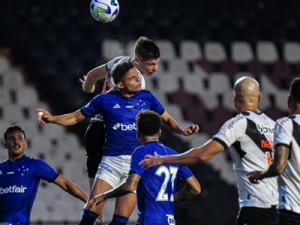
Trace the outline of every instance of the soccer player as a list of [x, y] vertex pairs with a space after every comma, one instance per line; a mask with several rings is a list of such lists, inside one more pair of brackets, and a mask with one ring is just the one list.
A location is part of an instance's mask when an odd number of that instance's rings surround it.
[[274, 136], [275, 153], [273, 162], [267, 170], [263, 172], [261, 171], [256, 171], [248, 173], [249, 180], [253, 183], [258, 184], [264, 181], [266, 178], [278, 176], [279, 203], [278, 207], [279, 211], [279, 225], [300, 225], [300, 197], [299, 193], [300, 187], [300, 77], [297, 77], [291, 82], [290, 93], [288, 98], [289, 116], [281, 118], [276, 121]]
[[[128, 175], [130, 164], [130, 160], [134, 149], [139, 146], [139, 142], [136, 136], [136, 126], [135, 119], [137, 114], [143, 110], [153, 110], [161, 115], [164, 125], [171, 131], [178, 134], [186, 136], [192, 135], [199, 130], [198, 125], [193, 124], [183, 129], [180, 126], [170, 115], [152, 93], [142, 89], [140, 76], [138, 74], [131, 61], [117, 65], [112, 74], [117, 90], [94, 97], [88, 104], [72, 113], [62, 115], [54, 116], [44, 109], [36, 109], [43, 114], [38, 117], [39, 123], [54, 123], [59, 125], [68, 126], [74, 125], [82, 121], [87, 117], [92, 117], [100, 113], [103, 117], [106, 129], [106, 140], [104, 148], [104, 155], [97, 172], [96, 179], [92, 188], [90, 198], [109, 190], [115, 188], [125, 181]], [[129, 218], [136, 204], [136, 195], [133, 193], [117, 198], [115, 212], [111, 224], [127, 224]], [[104, 203], [97, 205], [97, 211], [101, 217]], [[85, 219], [91, 214], [83, 213], [81, 224], [88, 224]], [[125, 203], [126, 207], [122, 207]], [[98, 215], [95, 211], [94, 215]]]
[[63, 176], [58, 174], [52, 167], [42, 160], [29, 157], [24, 154], [27, 147], [26, 133], [20, 125], [11, 125], [6, 130], [4, 134], [4, 146], [8, 152], [8, 160], [1, 162], [0, 167], [0, 224], [23, 225], [30, 225], [30, 215], [40, 180], [45, 180], [53, 183], [57, 185], [62, 189], [85, 203], [88, 199], [87, 194], [79, 187], [68, 179]]
[[[106, 63], [95, 68], [88, 72], [80, 81], [84, 92], [91, 93], [95, 92], [95, 84], [100, 80], [106, 79], [105, 80], [102, 90], [102, 94], [105, 94], [115, 86], [112, 77], [112, 70], [115, 65], [130, 60], [136, 69], [140, 77], [142, 85], [142, 89], [145, 89], [145, 81], [143, 75], [150, 76], [157, 71], [160, 60], [160, 52], [159, 48], [154, 41], [141, 35], [137, 40], [134, 46], [134, 57], [126, 56], [119, 56], [114, 58]], [[85, 132], [84, 142], [87, 158], [87, 170], [89, 179], [90, 187], [92, 187], [97, 170], [103, 155], [103, 147], [105, 140], [105, 129], [102, 117], [101, 115], [97, 115], [90, 120], [90, 123]]]
[[[157, 151], [160, 155], [176, 154], [176, 151], [162, 144], [159, 140], [161, 133], [161, 119], [159, 115], [152, 111], [145, 110], [140, 112], [137, 116], [137, 135], [141, 145], [134, 152], [131, 159], [131, 163], [129, 175], [126, 181], [120, 186], [112, 191], [106, 192], [96, 196], [88, 203], [86, 208], [90, 209], [109, 198], [125, 195], [129, 193], [137, 192], [138, 210], [139, 211], [137, 224], [142, 225], [148, 225], [152, 224], [161, 225], [175, 225], [174, 210], [174, 201], [178, 201], [188, 199], [201, 192], [200, 185], [189, 169], [185, 166], [167, 164], [155, 167], [145, 171], [139, 164], [146, 154], [152, 154]], [[176, 193], [176, 186], [177, 180], [185, 182], [185, 187]]]
[[228, 120], [220, 129], [216, 135], [210, 140], [203, 145], [192, 149], [184, 153], [170, 156], [147, 155], [141, 163], [145, 168], [166, 163], [193, 164], [204, 162], [210, 159], [215, 155], [223, 151], [229, 147], [232, 156], [233, 168], [236, 176], [240, 208], [235, 225], [271, 225], [275, 223], [277, 217], [276, 206], [278, 203], [277, 180], [273, 178], [264, 180], [255, 186], [248, 180], [247, 176], [248, 172], [255, 170], [266, 170], [272, 162], [273, 150], [273, 137], [275, 122], [258, 109], [258, 105], [261, 98], [261, 94], [258, 81], [250, 77], [244, 76], [237, 80], [234, 86], [233, 99], [238, 115]]

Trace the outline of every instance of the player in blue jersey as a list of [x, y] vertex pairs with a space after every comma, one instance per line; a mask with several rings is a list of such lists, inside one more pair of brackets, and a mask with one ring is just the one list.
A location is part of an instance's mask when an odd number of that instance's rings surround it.
[[[189, 136], [199, 131], [198, 125], [193, 124], [183, 129], [180, 126], [176, 121], [163, 107], [157, 99], [150, 91], [142, 90], [141, 85], [141, 80], [131, 61], [128, 61], [117, 65], [113, 72], [113, 77], [117, 90], [108, 93], [104, 95], [98, 95], [91, 100], [88, 104], [72, 113], [62, 115], [54, 116], [44, 109], [36, 109], [43, 114], [38, 117], [39, 123], [54, 123], [59, 125], [68, 126], [74, 125], [88, 117], [92, 117], [100, 113], [103, 117], [106, 129], [106, 140], [104, 148], [104, 155], [97, 172], [96, 179], [92, 188], [90, 198], [99, 194], [117, 187], [126, 180], [129, 170], [131, 156], [135, 148], [139, 146], [139, 142], [136, 136], [136, 123], [135, 119], [138, 113], [143, 110], [152, 110], [161, 115], [164, 126], [171, 131], [180, 135]], [[117, 198], [115, 212], [111, 224], [127, 224], [128, 220], [136, 204], [136, 197], [133, 193]], [[104, 203], [98, 205], [96, 210], [102, 217], [102, 210]], [[83, 213], [82, 222], [81, 224], [85, 224], [85, 217], [90, 215]], [[121, 207], [125, 205], [128, 207]], [[99, 214], [93, 213], [97, 216]]]
[[52, 167], [42, 160], [31, 158], [25, 155], [25, 151], [27, 147], [26, 133], [20, 125], [12, 125], [5, 130], [4, 137], [4, 146], [8, 152], [8, 160], [4, 161], [0, 163], [0, 224], [15, 225], [30, 225], [30, 213], [37, 193], [40, 180], [45, 180], [49, 182], [52, 182], [57, 185], [62, 189], [72, 195], [84, 202], [87, 202], [88, 197], [82, 189], [68, 179], [58, 174]]
[[[113, 190], [99, 195], [95, 197], [87, 204], [86, 208], [91, 209], [96, 205], [104, 201], [108, 198], [125, 195], [129, 193], [133, 193], [136, 189], [138, 204], [138, 225], [148, 225], [152, 224], [159, 225], [175, 225], [174, 208], [174, 201], [178, 201], [188, 199], [195, 195], [199, 194], [201, 190], [200, 185], [189, 169], [185, 166], [166, 164], [161, 166], [153, 167], [148, 170], [144, 170], [139, 163], [142, 161], [147, 154], [153, 154], [155, 151], [161, 155], [176, 154], [177, 152], [161, 143], [159, 139], [161, 135], [161, 117], [155, 112], [146, 110], [139, 113], [137, 117], [137, 133], [139, 140], [142, 145], [137, 148], [132, 155], [129, 175], [125, 183]], [[186, 186], [176, 193], [176, 185], [177, 181], [184, 181]]]
[[[95, 86], [98, 81], [105, 79], [101, 93], [104, 94], [111, 90], [115, 86], [111, 74], [115, 65], [126, 61], [131, 60], [141, 79], [142, 89], [145, 89], [145, 81], [143, 75], [150, 76], [157, 71], [160, 60], [160, 52], [159, 48], [154, 41], [146, 37], [142, 36], [136, 40], [133, 51], [134, 51], [134, 57], [126, 56], [118, 56], [99, 66], [89, 71], [80, 81], [82, 84], [83, 91], [87, 93], [93, 93], [95, 90]], [[84, 143], [86, 151], [87, 161], [87, 171], [89, 179], [90, 187], [92, 187], [98, 167], [103, 155], [103, 148], [105, 140], [105, 128], [101, 115], [96, 115], [95, 117], [91, 118], [90, 123], [86, 130], [84, 138]]]

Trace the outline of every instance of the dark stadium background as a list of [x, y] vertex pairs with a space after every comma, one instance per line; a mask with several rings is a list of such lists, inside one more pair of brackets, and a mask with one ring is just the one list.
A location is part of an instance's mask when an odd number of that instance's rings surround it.
[[[181, 58], [180, 45], [185, 40], [196, 41], [203, 51], [208, 42], [218, 42], [224, 47], [226, 55], [226, 62], [211, 62], [204, 56], [196, 63], [206, 69], [208, 74], [212, 72], [224, 72], [232, 85], [234, 81], [234, 74], [241, 72], [245, 73], [249, 72], [249, 63], [240, 64], [233, 61], [231, 47], [233, 43], [242, 41], [249, 44], [254, 53], [255, 69], [251, 71], [253, 76], [259, 80], [264, 73], [279, 90], [286, 91], [291, 78], [298, 74], [300, 67], [299, 62], [288, 62], [285, 57], [284, 47], [286, 42], [293, 42], [298, 43], [300, 39], [300, 2], [296, 0], [211, 0], [207, 1], [199, 0], [182, 1], [174, 0], [119, 0], [120, 6], [120, 13], [117, 19], [109, 24], [102, 24], [93, 20], [89, 12], [90, 0], [0, 0], [0, 54], [7, 56], [12, 66], [22, 70], [27, 85], [34, 87], [38, 93], [40, 100], [48, 104], [53, 114], [60, 114], [73, 111], [87, 102], [94, 95], [82, 93], [79, 80], [86, 72], [105, 61], [101, 47], [104, 40], [114, 39], [125, 45], [128, 42], [134, 40], [143, 35], [155, 40], [163, 39], [170, 41], [173, 45], [178, 58]], [[191, 167], [202, 186], [202, 194], [194, 199], [176, 204], [177, 225], [228, 225], [233, 224], [238, 210], [238, 202], [235, 184], [226, 181], [226, 176], [221, 176], [221, 171], [209, 164], [204, 164]], [[199, 95], [189, 94], [182, 84], [182, 79], [178, 79], [178, 92], [163, 93], [168, 102], [177, 105], [181, 110], [183, 118], [191, 120], [200, 124], [201, 130], [200, 134], [210, 136], [217, 132], [219, 126], [228, 118], [234, 114], [234, 110], [225, 109], [222, 104], [222, 96], [218, 96], [219, 106], [213, 109], [203, 107], [201, 115], [196, 113], [192, 118], [189, 112], [194, 111], [194, 105], [199, 103]], [[259, 62], [258, 57], [257, 44], [262, 41], [269, 41], [274, 44], [278, 53], [278, 60], [269, 63]], [[183, 140], [164, 130], [163, 142], [181, 152], [193, 147], [188, 138]], [[267, 110], [274, 119], [286, 114], [286, 104], [283, 100], [280, 107], [277, 102], [279, 97], [274, 93], [266, 95], [271, 105]], [[153, 77], [152, 84], [154, 88], [154, 93], [160, 93], [160, 85], [157, 76], [161, 76], [173, 62], [162, 59], [162, 71]], [[86, 122], [67, 129], [77, 135], [79, 142], [83, 141], [83, 134], [88, 123]], [[223, 156], [230, 166], [230, 155], [226, 152]], [[64, 221], [55, 224], [72, 224], [77, 218], [72, 221]], [[210, 89], [209, 83], [204, 79], [204, 88]], [[32, 224], [49, 224], [50, 220]], [[183, 95], [176, 95], [179, 91]], [[1, 105], [1, 109], [7, 105]], [[268, 93], [267, 89], [262, 91]]]

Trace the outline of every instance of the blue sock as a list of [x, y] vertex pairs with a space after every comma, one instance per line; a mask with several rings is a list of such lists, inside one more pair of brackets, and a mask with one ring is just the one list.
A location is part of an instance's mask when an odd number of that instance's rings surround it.
[[108, 224], [110, 225], [127, 225], [129, 219], [125, 217], [113, 214], [115, 215], [113, 215], [113, 220]]
[[84, 210], [82, 214], [81, 221], [80, 219], [79, 225], [93, 225], [98, 217], [98, 214], [90, 210]]

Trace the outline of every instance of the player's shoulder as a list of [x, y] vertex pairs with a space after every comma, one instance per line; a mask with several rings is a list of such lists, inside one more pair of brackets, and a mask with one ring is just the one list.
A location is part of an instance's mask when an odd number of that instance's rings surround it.
[[294, 115], [287, 117], [283, 117], [279, 118], [276, 120], [276, 124], [282, 125], [287, 124], [287, 123], [293, 121], [291, 120], [295, 119], [295, 116]]

